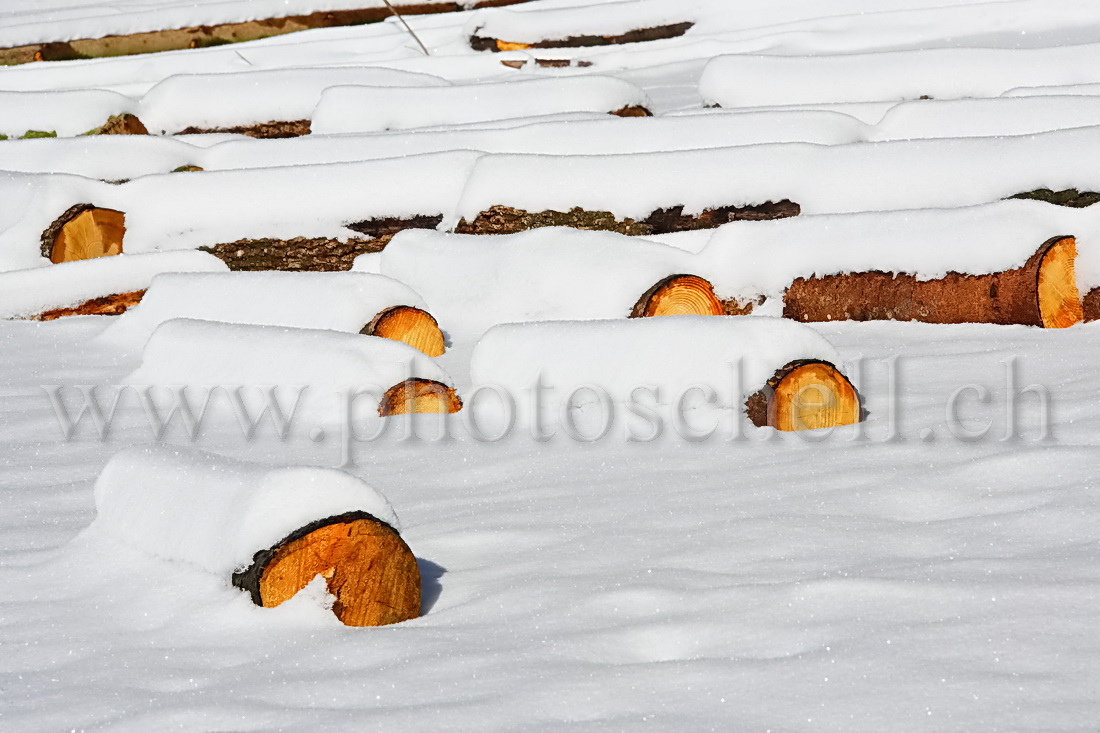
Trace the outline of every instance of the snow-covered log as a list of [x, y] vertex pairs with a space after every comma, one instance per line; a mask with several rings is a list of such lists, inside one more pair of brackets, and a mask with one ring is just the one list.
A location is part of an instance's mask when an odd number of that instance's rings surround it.
[[256, 604], [272, 608], [290, 599], [320, 574], [335, 601], [331, 610], [348, 626], [376, 626], [399, 622], [420, 616], [420, 576], [415, 556], [400, 536], [398, 518], [384, 496], [359, 479], [335, 469], [299, 467], [279, 468], [245, 463], [202, 452], [159, 448], [126, 450], [116, 454], [102, 471], [94, 488], [97, 515], [88, 533], [102, 533], [119, 542], [159, 558], [187, 563], [224, 578], [249, 593]]
[[372, 132], [480, 122], [518, 117], [580, 112], [614, 113], [630, 108], [645, 108], [648, 104], [647, 96], [639, 87], [617, 78], [601, 76], [583, 76], [435, 87], [331, 86], [323, 92], [312, 118], [312, 130], [319, 134]]
[[631, 403], [640, 387], [655, 395], [658, 406], [671, 406], [693, 389], [711, 390], [715, 407], [747, 412], [754, 425], [793, 431], [857, 423], [861, 418], [860, 398], [850, 382], [836, 367], [840, 357], [832, 346], [814, 330], [788, 320], [759, 317], [712, 317], [682, 316], [639, 320], [503, 324], [488, 331], [477, 344], [470, 366], [474, 387], [492, 385], [516, 396], [528, 393], [536, 383], [551, 391], [545, 405], [553, 415], [562, 409], [553, 403], [553, 395], [569, 400], [584, 391], [602, 390], [614, 403]]
[[103, 336], [113, 339], [143, 343], [159, 325], [171, 319], [184, 318], [235, 323], [321, 329], [380, 336], [404, 342], [432, 356], [443, 354], [444, 337], [434, 318], [425, 312], [423, 299], [408, 286], [382, 275], [362, 273], [327, 273], [237, 272], [209, 274], [163, 274], [154, 278], [141, 304], [121, 317]]
[[217, 272], [226, 270], [224, 263], [209, 254], [195, 251], [177, 251], [92, 259], [29, 269], [0, 272], [0, 318], [32, 318], [48, 320], [67, 315], [117, 314], [136, 303], [158, 274], [169, 272]]

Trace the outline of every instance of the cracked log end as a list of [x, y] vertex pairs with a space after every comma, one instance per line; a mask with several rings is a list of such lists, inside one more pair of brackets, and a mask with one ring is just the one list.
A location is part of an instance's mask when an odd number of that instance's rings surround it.
[[441, 356], [445, 351], [445, 341], [444, 336], [435, 318], [425, 311], [411, 306], [397, 306], [381, 311], [360, 333], [390, 339], [405, 343], [432, 357]]
[[1076, 240], [1072, 237], [1065, 237], [1053, 242], [1042, 256], [1038, 271], [1038, 283], [1037, 287], [1039, 308], [1042, 325], [1047, 328], [1064, 328], [1081, 322], [1084, 316], [1080, 295], [1077, 287], [1075, 274]]
[[393, 527], [364, 512], [354, 512], [321, 520], [294, 533], [272, 548], [256, 554], [252, 567], [233, 576], [233, 584], [251, 592], [254, 603], [267, 607], [275, 607], [292, 598], [318, 575], [325, 578], [329, 591], [336, 599], [331, 611], [347, 626], [378, 626], [402, 622], [420, 616], [421, 583], [418, 565], [412, 552]]
[[462, 408], [462, 402], [453, 388], [433, 380], [415, 378], [404, 381], [390, 388], [384, 395], [379, 406], [379, 415], [383, 417], [413, 413], [428, 413], [445, 414], [459, 412]]
[[829, 362], [804, 360], [791, 363], [778, 371], [763, 389], [750, 397], [746, 406], [750, 420], [758, 427], [769, 426], [781, 431], [794, 431], [834, 427], [861, 422], [862, 412], [860, 397], [848, 379]]
[[642, 295], [633, 308], [630, 317], [635, 318], [674, 315], [725, 315], [724, 305], [717, 297], [709, 281], [695, 275], [674, 275], [660, 281]]
[[72, 207], [50, 225], [41, 238], [42, 254], [54, 263], [59, 263], [122, 254], [125, 229], [125, 216], [123, 212], [110, 209], [98, 208], [90, 204], [79, 204]]

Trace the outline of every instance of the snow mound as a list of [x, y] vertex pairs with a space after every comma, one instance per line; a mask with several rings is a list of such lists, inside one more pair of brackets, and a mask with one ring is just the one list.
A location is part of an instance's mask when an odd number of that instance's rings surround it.
[[364, 511], [399, 530], [397, 515], [385, 497], [360, 479], [335, 469], [308, 467], [277, 468], [237, 461], [201, 451], [172, 448], [126, 449], [112, 456], [93, 487], [97, 515], [88, 531], [102, 533], [126, 545], [167, 560], [184, 562], [225, 577], [252, 564], [254, 553], [274, 546], [293, 532], [315, 521], [354, 511]]
[[[562, 398], [582, 389], [590, 400], [595, 396], [589, 386], [606, 393], [614, 402], [628, 402], [638, 387], [657, 390], [658, 404], [666, 405], [693, 386], [704, 385], [714, 390], [718, 406], [739, 409], [747, 397], [763, 388], [776, 371], [797, 360], [810, 359], [839, 363], [837, 351], [812, 328], [787, 320], [762, 317], [668, 316], [652, 318], [609, 321], [555, 322], [498, 325], [486, 333], [476, 345], [470, 366], [474, 388], [491, 385], [504, 389], [513, 396], [526, 395], [537, 382]], [[742, 375], [737, 379], [738, 364]]]
[[779, 56], [729, 55], [716, 57], [707, 64], [698, 86], [705, 103], [731, 107], [918, 99], [922, 97], [953, 99], [968, 97], [994, 97], [1017, 87], [1100, 83], [1100, 72], [1095, 63], [1100, 46], [1084, 45], [1036, 49], [955, 48], [849, 54], [832, 56]]
[[145, 340], [160, 324], [175, 318], [183, 318], [249, 324], [324, 329], [358, 334], [383, 309], [402, 305], [424, 308], [423, 299], [409, 287], [388, 277], [359, 273], [331, 272], [289, 272], [271, 271], [206, 274], [164, 274], [156, 276], [140, 304], [126, 312], [102, 335], [106, 338], [128, 340]]
[[210, 254], [196, 251], [170, 252], [111, 256], [65, 263], [30, 269], [0, 272], [0, 318], [18, 318], [35, 316], [47, 310], [72, 307], [98, 297], [147, 289], [158, 274], [173, 272], [218, 272], [228, 269], [222, 261]]
[[451, 86], [446, 88], [391, 88], [360, 86], [334, 86], [324, 91], [313, 115], [312, 132], [318, 134], [365, 132], [470, 123], [532, 115], [545, 115], [574, 112], [612, 112], [627, 106], [645, 106], [649, 102], [644, 92], [632, 84], [612, 77], [587, 76], [567, 78], [549, 78], [509, 82]]
[[310, 119], [326, 88], [343, 85], [368, 85], [374, 87], [445, 87], [447, 82], [431, 75], [377, 67], [322, 67], [267, 70], [250, 72], [207, 74], [185, 74], [172, 76], [154, 86], [141, 99], [139, 116], [152, 133], [171, 134], [191, 126], [206, 128], [246, 125], [264, 122]]
[[407, 230], [397, 235], [380, 254], [380, 272], [407, 283], [424, 297], [430, 312], [455, 333], [477, 336], [500, 322], [625, 318], [638, 300], [650, 287], [671, 274], [693, 274], [691, 254], [669, 246], [614, 233], [551, 227], [508, 235], [486, 236], [448, 234], [423, 230]]
[[515, 43], [534, 43], [545, 40], [559, 40], [579, 36], [616, 36], [630, 31], [696, 20], [700, 13], [700, 3], [662, 0], [632, 0], [628, 2], [610, 2], [572, 7], [553, 7], [516, 12], [511, 10], [491, 12], [481, 11], [472, 15], [466, 26], [467, 35], [498, 39]]
[[0, 133], [12, 137], [18, 137], [29, 131], [51, 131], [62, 137], [77, 136], [102, 126], [111, 116], [134, 111], [135, 105], [131, 98], [108, 90], [80, 90], [38, 92], [0, 91]]

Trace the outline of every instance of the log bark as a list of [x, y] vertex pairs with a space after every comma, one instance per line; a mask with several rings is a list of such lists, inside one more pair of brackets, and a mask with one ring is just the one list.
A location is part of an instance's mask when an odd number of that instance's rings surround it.
[[[392, 14], [384, 5], [362, 9], [322, 11], [304, 15], [285, 16], [244, 22], [226, 23], [59, 42], [35, 44], [0, 49], [0, 65], [11, 65], [42, 61], [62, 61], [209, 47], [224, 44], [255, 40], [310, 29], [361, 25], [385, 21]], [[403, 15], [435, 14], [461, 11], [466, 9], [454, 1], [400, 6], [397, 10]], [[474, 8], [503, 6], [527, 2], [531, 0], [485, 0], [476, 4]]]
[[630, 317], [635, 318], [674, 315], [725, 315], [724, 305], [716, 296], [710, 282], [698, 276], [681, 274], [667, 277], [657, 283], [642, 295], [632, 309]]
[[425, 311], [412, 306], [396, 306], [380, 311], [360, 333], [390, 339], [405, 343], [432, 357], [441, 356], [445, 351], [445, 338], [435, 318]]
[[1008, 198], [1013, 199], [1037, 200], [1056, 205], [1074, 208], [1084, 208], [1100, 202], [1100, 193], [1086, 191], [1082, 192], [1075, 189], [1067, 189], [1056, 191], [1049, 189], [1037, 189], [1037, 190], [1016, 194]]
[[788, 364], [778, 371], [761, 390], [751, 396], [746, 403], [746, 411], [751, 422], [758, 427], [769, 426], [781, 431], [793, 431], [835, 427], [860, 422], [864, 417], [859, 394], [845, 376], [829, 362], [811, 360], [799, 360]]
[[73, 307], [53, 309], [34, 316], [33, 320], [49, 321], [64, 317], [84, 315], [119, 315], [140, 302], [146, 290], [139, 290], [93, 298]]
[[623, 34], [606, 36], [594, 35], [573, 36], [561, 39], [550, 39], [529, 43], [510, 42], [505, 40], [473, 35], [470, 39], [470, 44], [473, 50], [494, 52], [533, 49], [590, 47], [645, 42], [673, 38], [681, 36], [694, 26], [693, 22], [678, 23], [629, 31]]
[[1088, 322], [1100, 320], [1100, 288], [1093, 288], [1082, 298], [1083, 320]]
[[243, 240], [198, 248], [219, 257], [232, 271], [260, 271], [273, 270], [296, 271], [350, 271], [355, 258], [361, 254], [381, 251], [392, 236], [375, 239], [350, 238], [344, 241], [325, 238], [295, 238], [288, 240], [267, 239]]
[[639, 105], [628, 105], [609, 113], [612, 115], [622, 117], [653, 117], [652, 113], [646, 107]]
[[1074, 275], [1076, 244], [1073, 237], [1055, 237], [1043, 244], [1022, 267], [985, 275], [969, 275], [952, 272], [940, 279], [920, 280], [909, 274], [876, 271], [796, 279], [784, 294], [784, 316], [802, 322], [846, 320], [894, 320], [936, 323], [980, 323], [1032, 325], [1051, 328], [1066, 327], [1080, 321], [1083, 315]]
[[[583, 68], [591, 67], [594, 62], [574, 59], [534, 59], [534, 63], [538, 66], [544, 68], [566, 68], [570, 67]], [[528, 59], [507, 59], [499, 61], [501, 64], [510, 68], [521, 69], [528, 63]]]
[[233, 575], [232, 584], [249, 592], [255, 605], [274, 607], [292, 598], [318, 575], [324, 576], [329, 592], [336, 598], [331, 611], [347, 626], [378, 626], [402, 622], [420, 616], [421, 582], [416, 558], [394, 528], [365, 512], [353, 512], [320, 520], [298, 530], [271, 548], [258, 552], [248, 568]]
[[413, 413], [434, 413], [443, 414], [459, 412], [462, 408], [462, 402], [453, 389], [437, 381], [413, 378], [393, 386], [385, 393], [379, 407], [379, 413], [381, 417]]
[[302, 120], [274, 121], [237, 126], [214, 128], [204, 128], [189, 126], [176, 133], [177, 135], [194, 134], [208, 134], [219, 133], [238, 134], [260, 139], [278, 139], [298, 137], [311, 134], [311, 120], [303, 119]]
[[45, 230], [41, 237], [41, 253], [55, 264], [59, 263], [121, 254], [123, 250], [123, 239], [125, 231], [125, 214], [116, 210], [99, 208], [92, 204], [77, 204], [66, 211]]
[[727, 206], [704, 210], [698, 214], [684, 215], [682, 205], [657, 209], [641, 221], [630, 218], [618, 219], [610, 212], [588, 210], [576, 207], [567, 212], [548, 210], [534, 213], [506, 206], [496, 205], [478, 214], [471, 223], [462, 218], [455, 230], [459, 234], [504, 234], [551, 226], [568, 226], [576, 229], [611, 231], [633, 236], [640, 236], [715, 228], [733, 221], [751, 221], [768, 220], [798, 216], [801, 207], [796, 203], [785, 199], [780, 201], [743, 206]]

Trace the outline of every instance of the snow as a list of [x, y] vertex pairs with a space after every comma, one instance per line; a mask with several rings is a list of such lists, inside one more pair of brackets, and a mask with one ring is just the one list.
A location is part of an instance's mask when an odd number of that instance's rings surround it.
[[160, 273], [216, 272], [228, 269], [221, 260], [205, 252], [183, 251], [103, 257], [23, 270], [0, 272], [0, 318], [15, 318], [35, 316], [48, 310], [71, 307], [95, 298], [146, 289]]
[[614, 233], [549, 227], [508, 235], [486, 236], [449, 234], [424, 230], [407, 230], [396, 235], [379, 257], [379, 272], [406, 283], [423, 295], [430, 312], [453, 334], [474, 338], [498, 323], [520, 321], [626, 318], [639, 298], [659, 281], [673, 274], [690, 274], [691, 257], [682, 250]]
[[265, 271], [204, 274], [165, 273], [155, 277], [141, 302], [118, 318], [104, 334], [104, 338], [143, 343], [160, 324], [175, 318], [184, 318], [249, 324], [321, 329], [358, 333], [380, 312], [391, 307], [403, 305], [424, 308], [423, 300], [412, 289], [390, 278], [362, 273]]
[[278, 468], [232, 460], [206, 452], [164, 448], [136, 448], [115, 453], [101, 473], [93, 488], [97, 514], [86, 534], [106, 536], [163, 560], [189, 563], [228, 580], [230, 574], [251, 565], [254, 553], [274, 546], [295, 531], [315, 521], [359, 510], [400, 529], [395, 512], [384, 496], [353, 475], [329, 468], [299, 467]]
[[18, 137], [30, 131], [53, 132], [60, 136], [75, 136], [95, 129], [106, 123], [111, 116], [133, 111], [134, 103], [123, 95], [108, 91], [96, 90], [74, 90], [66, 92], [0, 92], [0, 133], [12, 137]]
[[549, 40], [561, 40], [577, 36], [615, 36], [634, 30], [650, 28], [694, 20], [699, 14], [699, 3], [671, 3], [666, 0], [635, 0], [631, 2], [606, 2], [588, 6], [544, 9], [534, 8], [491, 12], [481, 11], [472, 15], [467, 24], [470, 35], [528, 44]]
[[331, 86], [324, 91], [314, 113], [312, 129], [319, 134], [366, 132], [479, 122], [516, 117], [518, 108], [533, 115], [545, 115], [574, 112], [612, 112], [628, 106], [644, 106], [648, 103], [644, 92], [630, 83], [609, 77], [587, 76], [561, 79], [537, 79], [524, 81], [453, 86], [445, 89], [431, 87], [409, 88], [378, 88], [365, 85], [351, 86]]

